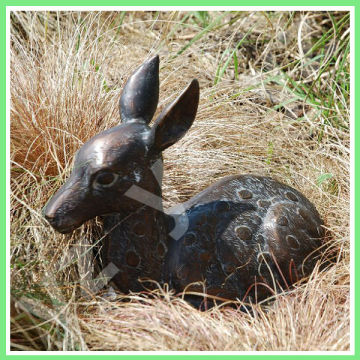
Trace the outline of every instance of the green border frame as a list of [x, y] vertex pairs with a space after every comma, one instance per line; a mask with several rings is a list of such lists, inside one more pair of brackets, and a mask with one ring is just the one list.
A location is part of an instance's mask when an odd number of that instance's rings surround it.
[[[354, 86], [352, 99], [354, 107], [353, 152], [353, 194], [354, 208], [353, 219], [355, 226], [354, 230], [353, 257], [354, 274], [353, 285], [359, 277], [359, 266], [354, 259], [359, 259], [359, 246], [356, 246], [356, 239], [359, 232], [359, 227], [356, 222], [360, 200], [360, 195], [355, 186], [356, 180], [360, 178], [360, 165], [356, 168], [355, 163], [356, 159], [360, 158], [359, 153], [360, 146], [356, 146], [355, 139], [360, 138], [359, 131], [355, 119], [360, 117], [360, 97], [355, 95], [360, 94], [360, 65], [356, 66], [356, 59], [359, 59], [360, 39], [360, 2], [356, 0], [295, 0], [291, 2], [287, 0], [246, 0], [242, 2], [235, 0], [226, 0], [220, 5], [218, 0], [175, 0], [170, 6], [244, 6], [250, 7], [255, 6], [300, 6], [305, 8], [312, 6], [352, 6], [355, 10], [353, 25], [355, 29], [354, 34], [355, 53], [353, 69], [355, 73], [353, 82]], [[133, 360], [147, 358], [155, 359], [157, 357], [171, 357], [191, 359], [197, 359], [209, 356], [214, 359], [245, 357], [249, 359], [260, 358], [275, 359], [280, 356], [294, 356], [298, 359], [325, 358], [329, 356], [339, 358], [360, 358], [359, 347], [356, 343], [356, 338], [355, 334], [359, 334], [359, 309], [354, 306], [354, 355], [341, 354], [321, 355], [314, 355], [310, 351], [309, 355], [286, 354], [282, 355], [227, 355], [223, 354], [215, 355], [191, 355], [172, 353], [165, 355], [133, 355], [127, 354], [121, 355], [117, 354], [111, 355], [100, 354], [96, 355], [78, 355], [74, 354], [64, 355], [57, 355], [53, 353], [44, 353], [44, 355], [6, 355], [6, 338], [10, 335], [7, 333], [6, 314], [6, 231], [7, 224], [6, 209], [6, 170], [0, 178], [1, 230], [0, 255], [1, 259], [0, 274], [1, 293], [0, 298], [0, 359], [19, 359], [23, 357], [28, 357], [34, 359], [40, 358], [70, 359], [79, 357], [91, 356], [91, 359], [100, 359], [104, 357], [120, 357]], [[0, 67], [0, 79], [1, 89], [0, 104], [1, 113], [0, 130], [1, 138], [0, 153], [1, 169], [7, 169], [6, 156], [6, 149], [9, 145], [6, 135], [6, 14], [6, 8], [10, 6], [65, 6], [150, 6], [169, 6], [169, 2], [165, 0], [105, 0], [101, 1], [97, 0], [35, 0], [31, 1], [21, 0], [0, 0], [0, 36], [1, 40]], [[354, 305], [359, 298], [359, 285], [354, 291]]]

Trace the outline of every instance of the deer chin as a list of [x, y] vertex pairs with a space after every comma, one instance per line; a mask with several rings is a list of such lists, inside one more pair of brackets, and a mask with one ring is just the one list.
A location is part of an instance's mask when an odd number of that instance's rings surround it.
[[74, 225], [69, 227], [53, 228], [57, 231], [62, 234], [67, 234], [71, 233], [83, 224], [78, 224], [80, 225]]
[[56, 219], [46, 219], [53, 228], [55, 230], [60, 233], [64, 234], [68, 234], [72, 232], [81, 226], [86, 220], [73, 221], [75, 220], [73, 219], [68, 219], [68, 221], [65, 221], [67, 220], [63, 218], [59, 221]]

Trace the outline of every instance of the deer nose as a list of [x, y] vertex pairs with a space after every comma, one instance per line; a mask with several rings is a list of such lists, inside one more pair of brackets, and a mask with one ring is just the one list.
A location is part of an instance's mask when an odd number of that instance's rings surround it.
[[64, 201], [64, 196], [66, 192], [64, 189], [66, 190], [67, 189], [63, 187], [47, 202], [42, 211], [42, 213], [46, 220], [48, 220], [50, 223], [55, 220], [55, 219], [58, 215], [57, 216], [58, 211], [61, 207]]
[[50, 212], [49, 213], [48, 208], [46, 205], [42, 210], [42, 214], [46, 220], [50, 222], [54, 221], [55, 216], [55, 212]]
[[55, 202], [51, 200], [44, 206], [44, 207], [42, 210], [42, 214], [46, 220], [52, 223], [55, 221], [56, 214], [58, 207], [56, 203], [56, 200]]
[[[54, 210], [51, 206], [49, 210], [49, 206], [45, 206], [42, 211], [42, 213], [47, 222], [53, 227], [53, 228], [58, 229], [62, 222], [61, 220]], [[60, 230], [59, 230], [60, 232], [62, 231]]]
[[54, 215], [52, 214], [48, 214], [43, 212], [43, 217], [44, 215], [45, 219], [49, 221], [54, 220]]

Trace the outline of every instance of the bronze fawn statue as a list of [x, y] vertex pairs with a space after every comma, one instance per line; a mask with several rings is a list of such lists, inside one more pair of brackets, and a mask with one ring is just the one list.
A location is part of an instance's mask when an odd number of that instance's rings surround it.
[[167, 283], [174, 291], [204, 292], [211, 297], [221, 299], [250, 299], [254, 302], [267, 297], [277, 288], [285, 288], [311, 273], [316, 261], [316, 251], [321, 245], [324, 234], [323, 223], [313, 204], [298, 191], [269, 177], [250, 175], [228, 176], [212, 185], [184, 203], [167, 211], [163, 211], [161, 182], [162, 170], [162, 151], [177, 142], [190, 128], [196, 115], [199, 98], [199, 84], [195, 78], [179, 97], [164, 109], [150, 128], [149, 124], [157, 108], [159, 93], [159, 57], [155, 56], [141, 65], [127, 81], [120, 99], [121, 124], [96, 135], [83, 145], [76, 155], [72, 175], [44, 208], [44, 215], [53, 228], [62, 233], [71, 232], [86, 221], [100, 215], [104, 217], [104, 228], [106, 235], [101, 251], [102, 265], [115, 264], [116, 270], [111, 280], [114, 287], [124, 292], [144, 290], [143, 279], [151, 279], [161, 284]]

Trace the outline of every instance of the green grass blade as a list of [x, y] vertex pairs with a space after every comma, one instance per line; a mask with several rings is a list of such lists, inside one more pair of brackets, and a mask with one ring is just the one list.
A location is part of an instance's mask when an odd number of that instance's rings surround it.
[[224, 73], [229, 65], [230, 61], [234, 58], [234, 55], [241, 45], [252, 31], [254, 28], [255, 26], [256, 25], [252, 26], [237, 44], [231, 53], [228, 57], [225, 63], [219, 71], [219, 67], [218, 66], [217, 72], [215, 76], [214, 85], [216, 85], [221, 79]]
[[175, 58], [180, 55], [186, 50], [193, 44], [200, 39], [207, 33], [211, 30], [216, 26], [217, 26], [220, 21], [227, 15], [227, 12], [224, 13], [220, 15], [212, 22], [205, 28], [194, 36], [191, 40], [176, 53], [172, 58]]

